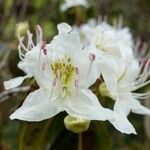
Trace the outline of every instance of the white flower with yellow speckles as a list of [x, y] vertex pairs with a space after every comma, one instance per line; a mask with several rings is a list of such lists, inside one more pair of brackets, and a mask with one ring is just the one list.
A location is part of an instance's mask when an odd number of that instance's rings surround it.
[[114, 116], [112, 111], [108, 109], [103, 108], [100, 104], [97, 98], [88, 88], [90, 86], [94, 83], [99, 76], [99, 72], [97, 68], [97, 59], [95, 54], [94, 49], [88, 48], [84, 49], [80, 41], [79, 37], [77, 33], [72, 31], [72, 29], [67, 23], [63, 23], [58, 25], [59, 34], [56, 36], [54, 38], [49, 45], [48, 44], [44, 53], [40, 51], [38, 59], [39, 68], [33, 74], [40, 88], [37, 90], [29, 94], [25, 100], [22, 106], [15, 111], [10, 117], [12, 119], [17, 119], [31, 121], [38, 121], [46, 119], [52, 117], [62, 111], [66, 111], [70, 115], [76, 118], [81, 118], [89, 120], [105, 120], [113, 118]]

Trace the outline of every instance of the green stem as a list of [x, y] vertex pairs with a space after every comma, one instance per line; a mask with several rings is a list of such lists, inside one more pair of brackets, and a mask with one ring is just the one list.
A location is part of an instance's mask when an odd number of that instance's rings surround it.
[[78, 150], [82, 150], [82, 133], [79, 134], [78, 146]]

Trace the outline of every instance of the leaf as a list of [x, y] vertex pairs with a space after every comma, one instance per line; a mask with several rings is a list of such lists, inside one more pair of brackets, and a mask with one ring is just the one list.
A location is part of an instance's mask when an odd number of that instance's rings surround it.
[[52, 150], [66, 150], [67, 147], [67, 150], [77, 150], [78, 140], [78, 134], [76, 134], [65, 129], [64, 131], [63, 129], [63, 131], [55, 141], [51, 148], [49, 149]]
[[112, 148], [112, 143], [111, 138], [108, 131], [106, 126], [104, 122], [93, 121], [91, 124], [91, 128], [94, 133], [94, 142], [93, 149], [91, 150], [111, 150]]
[[48, 133], [49, 141], [49, 146], [50, 144], [49, 148], [48, 146], [49, 150], [66, 150], [67, 147], [67, 150], [76, 150], [77, 148], [78, 134], [76, 134], [67, 130], [66, 129], [64, 125], [64, 119], [66, 115], [66, 113], [61, 113], [54, 118], [50, 128], [49, 129], [49, 135]]
[[50, 118], [49, 120], [45, 120], [40, 122], [22, 122], [21, 125], [20, 129], [19, 144], [19, 150], [39, 150], [44, 149], [45, 144], [47, 136], [47, 130], [52, 120]]

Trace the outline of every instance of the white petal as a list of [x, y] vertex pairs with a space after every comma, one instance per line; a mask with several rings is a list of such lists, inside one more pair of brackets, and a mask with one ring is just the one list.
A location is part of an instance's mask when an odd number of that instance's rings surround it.
[[123, 133], [129, 134], [134, 133], [132, 134], [136, 134], [136, 132], [134, 128], [130, 122], [128, 121], [127, 116], [127, 112], [125, 111], [128, 111], [126, 107], [128, 107], [124, 104], [126, 103], [121, 102], [121, 99], [120, 101], [116, 101], [114, 108], [114, 112], [116, 113], [116, 119], [112, 120], [110, 120], [110, 121], [114, 127], [118, 130]]
[[149, 115], [150, 115], [150, 109], [143, 106], [142, 106], [138, 100], [132, 100], [131, 105], [130, 103], [132, 111], [133, 112], [139, 114], [146, 115], [144, 114]]
[[100, 63], [100, 66], [102, 74], [103, 77], [107, 87], [113, 97], [114, 95], [115, 97], [117, 85], [118, 80], [125, 68], [125, 63], [123, 62], [119, 59], [115, 57], [110, 57], [112, 56], [103, 54], [103, 58], [102, 56], [100, 60], [99, 59]]
[[111, 110], [103, 108], [100, 104], [96, 96], [89, 90], [80, 90], [79, 88], [78, 95], [77, 93], [76, 98], [72, 99], [64, 100], [64, 108], [67, 112], [70, 115], [77, 118], [81, 118], [89, 120], [106, 120], [114, 118], [113, 112]]
[[72, 29], [72, 28], [69, 24], [65, 23], [61, 23], [57, 25], [58, 30], [59, 34], [65, 34], [69, 33]]
[[129, 134], [133, 134], [131, 133], [136, 134], [137, 134], [133, 126], [128, 120], [125, 115], [120, 114], [116, 114], [116, 119], [114, 120], [110, 120], [111, 124], [119, 131], [123, 133]]
[[81, 6], [88, 7], [89, 6], [87, 2], [87, 0], [65, 0], [65, 3], [62, 4], [60, 8], [62, 12], [63, 11], [67, 11], [66, 10], [72, 7]]
[[[94, 48], [95, 47], [89, 46], [84, 49], [79, 53], [75, 55], [74, 56], [74, 62], [75, 66], [79, 69], [78, 80], [79, 78], [79, 86], [83, 88], [88, 88], [96, 82], [96, 81], [100, 76], [100, 71], [98, 57], [99, 54], [98, 53]], [[90, 54], [95, 55], [95, 60], [92, 62], [90, 61], [89, 56]]]
[[47, 119], [54, 116], [54, 115], [58, 114], [61, 110], [59, 106], [59, 105], [58, 101], [54, 99], [52, 100], [50, 100], [50, 91], [48, 91], [44, 89], [39, 89], [29, 94], [25, 100], [22, 106], [15, 111], [10, 117], [10, 119], [16, 119], [28, 121], [39, 121]]
[[4, 82], [4, 86], [6, 90], [7, 90], [18, 87], [19, 86], [20, 86], [25, 79], [28, 78], [33, 77], [30, 75], [25, 75], [27, 76], [22, 76], [14, 78]]
[[127, 66], [127, 70], [125, 71], [124, 75], [119, 82], [121, 84], [125, 84], [129, 85], [130, 84], [137, 78], [139, 71], [140, 67], [139, 66], [138, 61], [134, 60], [130, 60], [130, 64], [126, 64], [129, 66]]

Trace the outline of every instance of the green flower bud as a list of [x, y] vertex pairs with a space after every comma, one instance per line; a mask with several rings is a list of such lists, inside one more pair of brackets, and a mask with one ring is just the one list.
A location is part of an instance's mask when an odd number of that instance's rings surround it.
[[18, 38], [25, 35], [27, 30], [29, 29], [29, 24], [26, 20], [25, 22], [21, 22], [16, 25], [16, 35]]
[[72, 117], [69, 115], [65, 117], [64, 122], [65, 125], [67, 129], [72, 131], [76, 133], [80, 133], [86, 131], [89, 127], [90, 121], [88, 120], [81, 119]]
[[100, 84], [99, 87], [99, 92], [100, 92], [102, 96], [106, 96], [111, 98], [114, 99], [113, 97], [108, 90], [106, 84], [104, 82]]

